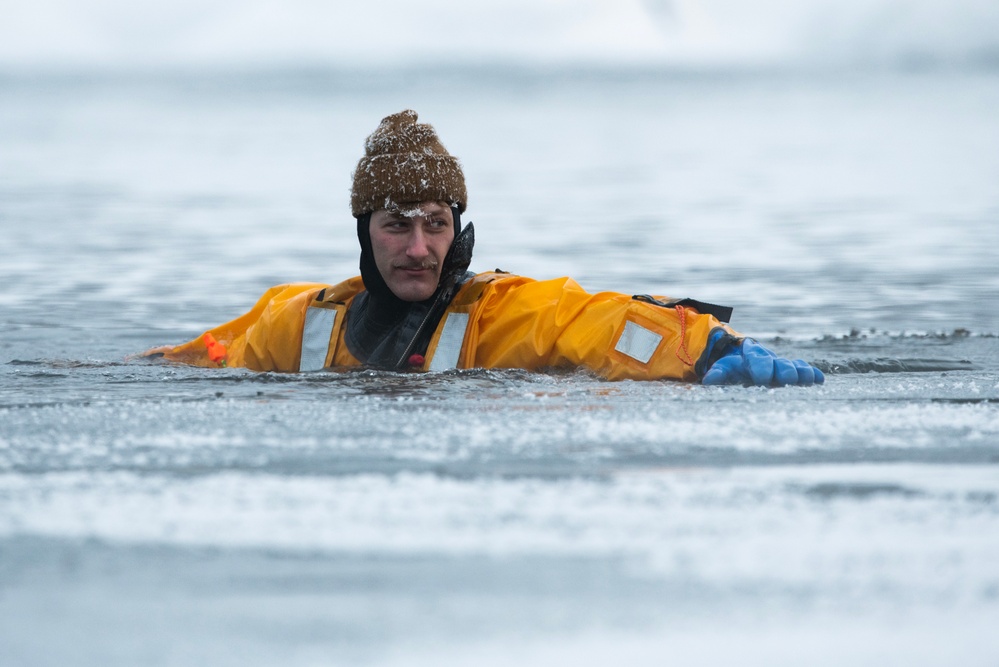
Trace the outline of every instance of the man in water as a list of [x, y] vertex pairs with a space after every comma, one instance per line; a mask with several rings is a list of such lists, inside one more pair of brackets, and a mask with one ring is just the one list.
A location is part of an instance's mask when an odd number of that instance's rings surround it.
[[822, 372], [803, 361], [783, 359], [726, 325], [732, 310], [688, 299], [609, 293], [589, 294], [570, 278], [540, 281], [500, 272], [474, 274], [468, 271], [474, 243], [474, 226], [460, 223], [468, 201], [461, 163], [445, 149], [432, 126], [419, 123], [416, 112], [408, 110], [386, 117], [366, 141], [365, 152], [354, 172], [350, 202], [361, 249], [359, 276], [335, 285], [307, 283], [277, 286], [267, 291], [249, 312], [181, 346], [154, 349], [145, 354], [202, 366], [237, 366], [259, 371], [293, 372], [365, 366], [379, 369], [436, 371], [457, 368], [515, 368], [531, 370], [584, 367], [608, 379], [673, 379], [714, 384], [807, 385], [824, 382]]

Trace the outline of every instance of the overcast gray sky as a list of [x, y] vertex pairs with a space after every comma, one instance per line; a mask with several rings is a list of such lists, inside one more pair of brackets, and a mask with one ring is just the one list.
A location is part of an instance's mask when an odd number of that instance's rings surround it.
[[415, 3], [404, 0], [366, 0], [350, 3], [307, 0], [0, 0], [0, 66], [101, 66], [270, 64], [387, 65], [441, 61], [634, 62], [723, 65], [784, 63], [883, 64], [909, 60], [955, 63], [999, 61], [999, 3], [995, 0], [563, 0], [425, 0]]

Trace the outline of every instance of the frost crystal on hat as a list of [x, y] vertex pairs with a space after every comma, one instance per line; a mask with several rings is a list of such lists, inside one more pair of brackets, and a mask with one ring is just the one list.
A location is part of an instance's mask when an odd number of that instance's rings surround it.
[[354, 172], [351, 196], [351, 207], [354, 217], [380, 209], [391, 209], [403, 204], [426, 201], [443, 201], [464, 211], [467, 203], [467, 195], [463, 173], [458, 159], [448, 153], [431, 125], [417, 123], [418, 116], [415, 111], [406, 110], [384, 118], [365, 143], [365, 156], [360, 159]]

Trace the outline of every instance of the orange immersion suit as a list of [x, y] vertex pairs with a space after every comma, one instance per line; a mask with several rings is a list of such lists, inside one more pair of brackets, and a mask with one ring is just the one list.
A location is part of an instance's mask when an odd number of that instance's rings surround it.
[[[438, 325], [425, 354], [410, 361], [413, 370], [435, 370], [479, 368], [515, 368], [529, 370], [584, 367], [607, 379], [658, 379], [699, 380], [709, 364], [706, 353], [709, 334], [720, 327], [729, 335], [740, 336], [715, 316], [702, 311], [707, 304], [686, 300], [668, 301], [666, 297], [635, 297], [609, 292], [590, 294], [569, 278], [540, 281], [501, 272], [476, 274], [461, 286]], [[257, 371], [293, 372], [362, 365], [350, 352], [344, 342], [345, 320], [352, 299], [364, 289], [360, 276], [332, 286], [313, 283], [286, 284], [270, 288], [249, 312], [183, 345], [153, 349], [144, 354], [193, 365], [243, 367]], [[224, 346], [226, 356], [221, 362], [215, 341]]]

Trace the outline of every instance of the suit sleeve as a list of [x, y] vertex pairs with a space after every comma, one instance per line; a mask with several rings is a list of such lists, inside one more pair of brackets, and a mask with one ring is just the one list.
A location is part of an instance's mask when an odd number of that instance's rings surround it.
[[[243, 367], [258, 371], [297, 372], [301, 351], [301, 337], [305, 311], [315, 292], [327, 286], [313, 283], [297, 283], [272, 287], [264, 293], [251, 310], [237, 318], [206, 331], [227, 349], [226, 366]], [[179, 346], [155, 348], [146, 352], [143, 356], [160, 356], [168, 360], [203, 367], [214, 367], [220, 365], [210, 360], [204, 334]]]
[[698, 364], [706, 352], [709, 333], [718, 328], [733, 336], [738, 335], [712, 315], [699, 313], [693, 307], [668, 307], [639, 300], [624, 294], [608, 292], [590, 294], [568, 277], [541, 282], [509, 275], [489, 284], [478, 302], [467, 351], [469, 366], [536, 369], [583, 366], [607, 379], [659, 379], [698, 380], [704, 371], [704, 363]]

